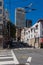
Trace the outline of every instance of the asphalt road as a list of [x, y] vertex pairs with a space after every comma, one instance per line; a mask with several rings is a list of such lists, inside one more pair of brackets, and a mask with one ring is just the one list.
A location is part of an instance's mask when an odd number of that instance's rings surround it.
[[24, 48], [15, 48], [17, 49], [13, 49], [9, 50], [11, 49], [5, 50], [0, 50], [0, 65], [17, 65], [15, 64], [22, 65], [43, 65], [43, 49], [36, 49]]
[[[18, 60], [20, 62], [20, 64], [28, 63], [32, 65], [43, 65], [43, 49], [19, 49], [19, 50], [14, 50], [14, 52]], [[29, 60], [28, 59], [29, 59]], [[27, 61], [28, 60], [28, 61]]]

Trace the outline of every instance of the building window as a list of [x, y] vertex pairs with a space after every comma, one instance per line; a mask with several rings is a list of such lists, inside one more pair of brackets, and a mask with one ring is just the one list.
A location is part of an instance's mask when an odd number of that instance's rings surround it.
[[0, 35], [4, 34], [2, 33], [4, 32], [0, 31]]
[[29, 41], [29, 39], [26, 40]]
[[33, 36], [34, 35], [31, 35], [31, 39]]
[[38, 29], [38, 25], [36, 25], [36, 31]]
[[29, 33], [30, 35], [30, 31], [28, 31]]
[[0, 25], [0, 35], [2, 35], [3, 34], [2, 29], [2, 25]]
[[2, 9], [0, 9], [0, 14], [2, 14]]
[[0, 2], [0, 6], [2, 6], [2, 2]]
[[43, 27], [43, 21], [42, 23], [42, 29]]
[[28, 33], [29, 32], [26, 32], [26, 36]]
[[35, 27], [34, 29], [34, 34], [35, 32]]
[[38, 43], [38, 38], [35, 38], [35, 43]]
[[0, 30], [2, 30], [2, 25], [0, 25]]
[[2, 21], [2, 17], [0, 17], [0, 21]]
[[32, 27], [31, 32], [33, 32], [33, 28]]
[[30, 36], [29, 37], [30, 39]]
[[43, 36], [43, 32], [42, 30], [42, 34]]
[[42, 27], [43, 29], [43, 24]]

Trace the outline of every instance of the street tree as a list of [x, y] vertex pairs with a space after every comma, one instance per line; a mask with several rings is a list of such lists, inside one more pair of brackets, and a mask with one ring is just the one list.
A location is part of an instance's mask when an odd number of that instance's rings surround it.
[[16, 26], [10, 21], [8, 21], [7, 24], [8, 36], [14, 38], [16, 37]]

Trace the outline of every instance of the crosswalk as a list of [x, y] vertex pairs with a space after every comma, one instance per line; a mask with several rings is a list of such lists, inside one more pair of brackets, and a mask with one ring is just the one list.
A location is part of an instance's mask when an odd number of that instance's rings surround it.
[[[1, 50], [0, 53], [0, 65], [20, 65], [18, 59], [16, 57], [15, 52], [14, 54], [13, 50]], [[29, 57], [27, 60], [27, 63], [21, 64], [24, 65], [30, 65], [30, 63], [28, 63], [32, 61], [30, 60], [33, 58]]]
[[12, 54], [13, 54], [13, 52], [9, 50], [6, 50], [2, 51], [1, 49], [0, 54], [0, 65], [10, 65], [8, 64], [12, 65], [16, 63], [15, 62]]

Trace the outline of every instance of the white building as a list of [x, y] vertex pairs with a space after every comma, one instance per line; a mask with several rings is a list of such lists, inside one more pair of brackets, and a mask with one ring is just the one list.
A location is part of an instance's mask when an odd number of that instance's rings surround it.
[[36, 24], [29, 28], [24, 28], [21, 32], [21, 40], [23, 40], [23, 42], [29, 43], [28, 44], [33, 46], [34, 47], [42, 47], [43, 45], [43, 20], [41, 18]]

